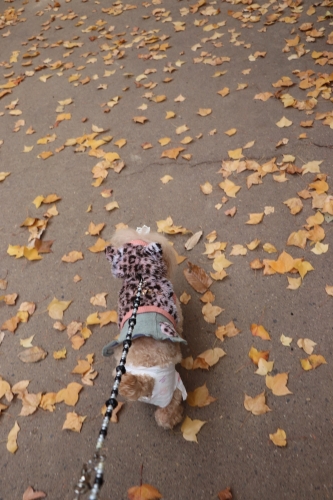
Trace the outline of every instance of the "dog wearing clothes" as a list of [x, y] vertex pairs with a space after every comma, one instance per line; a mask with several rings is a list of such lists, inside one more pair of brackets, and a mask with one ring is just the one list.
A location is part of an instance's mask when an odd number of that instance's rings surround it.
[[157, 233], [150, 233], [146, 225], [143, 228], [117, 230], [111, 240], [111, 245], [106, 248], [106, 257], [110, 261], [113, 275], [123, 280], [118, 303], [118, 324], [120, 331], [119, 335], [103, 349], [103, 355], [109, 356], [113, 353], [118, 363], [122, 352], [122, 345], [128, 330], [128, 322], [133, 310], [133, 301], [136, 294], [140, 276], [144, 281], [136, 322], [132, 336], [132, 345], [128, 353], [126, 365], [126, 372], [123, 376], [119, 388], [119, 394], [132, 401], [138, 400], [156, 405], [155, 419], [158, 425], [166, 429], [171, 429], [182, 420], [183, 409], [181, 403], [182, 399], [186, 400], [187, 392], [174, 366], [182, 360], [180, 344], [187, 342], [181, 337], [183, 319], [179, 302], [174, 293], [170, 279], [176, 263], [175, 253], [167, 239]]

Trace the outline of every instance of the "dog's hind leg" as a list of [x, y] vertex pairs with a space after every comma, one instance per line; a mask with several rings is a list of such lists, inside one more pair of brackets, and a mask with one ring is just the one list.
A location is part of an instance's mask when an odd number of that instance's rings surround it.
[[157, 424], [165, 429], [172, 429], [176, 425], [181, 422], [183, 413], [183, 408], [181, 404], [182, 398], [182, 394], [180, 390], [176, 389], [173, 395], [173, 397], [169, 405], [163, 408], [158, 408], [155, 413], [155, 417]]

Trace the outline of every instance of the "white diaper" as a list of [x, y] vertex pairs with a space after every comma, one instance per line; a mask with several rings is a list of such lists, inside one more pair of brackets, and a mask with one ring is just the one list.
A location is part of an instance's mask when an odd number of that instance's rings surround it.
[[152, 394], [150, 397], [142, 397], [138, 399], [140, 401], [152, 404], [163, 408], [167, 406], [172, 399], [175, 389], [178, 388], [182, 394], [183, 400], [187, 399], [187, 393], [179, 374], [175, 369], [175, 365], [171, 364], [165, 367], [156, 366], [147, 368], [147, 367], [136, 366], [130, 365], [126, 365], [126, 372], [135, 375], [148, 375], [154, 379], [154, 386]]

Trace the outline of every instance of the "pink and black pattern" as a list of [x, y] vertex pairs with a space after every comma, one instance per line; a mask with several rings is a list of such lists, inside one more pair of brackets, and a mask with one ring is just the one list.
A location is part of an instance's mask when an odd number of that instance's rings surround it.
[[147, 246], [128, 243], [117, 249], [111, 245], [106, 248], [106, 256], [112, 265], [112, 274], [116, 277], [123, 279], [123, 284], [119, 293], [118, 310], [118, 324], [120, 326], [125, 315], [133, 309], [133, 300], [136, 294], [138, 283], [138, 276], [141, 276], [144, 280], [143, 292], [140, 299], [140, 307], [149, 306], [153, 306], [161, 308], [173, 317], [176, 323], [178, 320], [176, 305], [173, 299], [174, 292], [171, 282], [166, 278], [167, 272], [167, 268], [163, 258], [161, 245], [158, 243], [151, 243]]

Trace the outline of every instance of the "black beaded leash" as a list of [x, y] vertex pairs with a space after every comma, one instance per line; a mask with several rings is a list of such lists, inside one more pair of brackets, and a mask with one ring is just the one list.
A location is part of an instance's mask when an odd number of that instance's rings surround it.
[[[106, 402], [107, 409], [105, 414], [99, 434], [93, 459], [89, 460], [88, 464], [84, 464], [82, 469], [81, 476], [74, 490], [76, 496], [74, 500], [79, 500], [81, 496], [90, 491], [89, 500], [97, 500], [104, 481], [103, 477], [105, 457], [100, 452], [107, 434], [109, 422], [112, 416], [112, 412], [118, 405], [117, 399], [118, 393], [118, 388], [121, 381], [122, 375], [126, 373], [125, 365], [128, 352], [132, 342], [132, 335], [136, 320], [137, 313], [140, 303], [140, 298], [144, 281], [141, 276], [138, 276], [139, 282], [138, 289], [134, 300], [133, 311], [129, 321], [129, 326], [125, 341], [123, 343], [123, 350], [119, 365], [116, 368], [116, 375], [110, 398]], [[93, 487], [90, 483], [91, 475], [95, 470], [95, 477]]]

